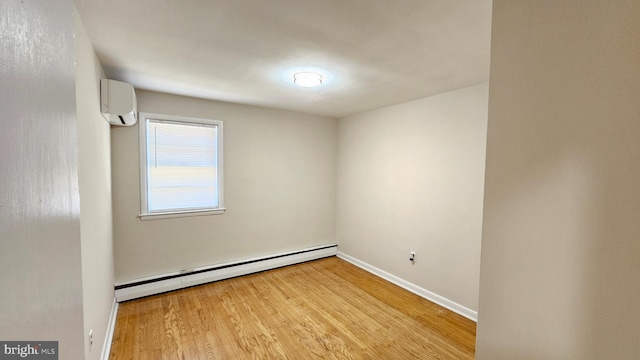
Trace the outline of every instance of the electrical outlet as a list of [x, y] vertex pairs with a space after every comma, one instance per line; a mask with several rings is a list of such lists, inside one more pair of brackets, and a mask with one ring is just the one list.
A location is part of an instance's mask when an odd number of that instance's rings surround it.
[[89, 338], [88, 336], [89, 342], [89, 351], [91, 352], [92, 347], [93, 343], [93, 330], [92, 328], [89, 332]]
[[411, 251], [409, 255], [409, 259], [412, 263], [413, 262], [415, 261], [415, 257], [416, 253], [413, 251]]

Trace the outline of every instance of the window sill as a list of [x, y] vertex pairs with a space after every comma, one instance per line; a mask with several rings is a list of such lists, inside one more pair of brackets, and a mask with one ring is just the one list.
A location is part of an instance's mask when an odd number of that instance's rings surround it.
[[179, 211], [173, 212], [167, 212], [152, 214], [142, 214], [138, 215], [141, 221], [156, 220], [172, 218], [189, 217], [197, 216], [218, 215], [222, 214], [227, 210], [224, 208], [218, 208], [220, 209], [208, 210]]

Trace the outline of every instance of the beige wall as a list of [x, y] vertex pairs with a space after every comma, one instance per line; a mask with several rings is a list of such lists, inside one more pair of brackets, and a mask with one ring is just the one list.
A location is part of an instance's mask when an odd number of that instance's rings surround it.
[[226, 213], [221, 215], [141, 221], [137, 217], [140, 212], [138, 138], [138, 127], [112, 127], [113, 198], [116, 283], [195, 267], [217, 264], [319, 245], [333, 243], [335, 238], [335, 196], [336, 120], [292, 112], [212, 101], [137, 90], [139, 111], [220, 120], [224, 121], [224, 190]]
[[[111, 177], [110, 144], [110, 126], [100, 113], [100, 90], [99, 79], [104, 76], [101, 66], [97, 58], [78, 14], [74, 11], [76, 58], [76, 100], [78, 131], [78, 169], [81, 213], [80, 220], [82, 251], [82, 265], [84, 312], [85, 359], [99, 359], [105, 337], [114, 296], [113, 242], [112, 236]], [[93, 347], [88, 347], [87, 336], [93, 328]]]
[[67, 0], [34, 0], [30, 1], [0, 1], [0, 8], [0, 88], [1, 118], [0, 145], [2, 151], [0, 178], [0, 340], [28, 341], [49, 340], [59, 341], [60, 359], [82, 359], [84, 353], [82, 329], [83, 323], [80, 217], [78, 188], [74, 56], [72, 2]]
[[[477, 310], [479, 271], [488, 87], [487, 83], [339, 119], [337, 197], [337, 240], [340, 251], [372, 265], [472, 310]], [[409, 251], [416, 251], [416, 260], [413, 265], [408, 259]]]
[[487, 161], [477, 351], [479, 360], [544, 359], [636, 359], [640, 353], [640, 240], [640, 16], [640, 1], [526, 1], [494, 0]]

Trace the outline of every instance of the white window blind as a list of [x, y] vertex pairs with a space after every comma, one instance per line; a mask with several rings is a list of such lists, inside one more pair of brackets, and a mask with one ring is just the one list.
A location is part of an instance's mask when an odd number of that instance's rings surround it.
[[203, 123], [145, 118], [145, 145], [146, 160], [145, 170], [146, 184], [142, 184], [146, 189], [146, 209], [143, 203], [143, 213], [151, 214], [186, 211], [203, 210], [213, 210], [221, 208], [221, 177], [219, 144], [221, 133], [217, 122]]

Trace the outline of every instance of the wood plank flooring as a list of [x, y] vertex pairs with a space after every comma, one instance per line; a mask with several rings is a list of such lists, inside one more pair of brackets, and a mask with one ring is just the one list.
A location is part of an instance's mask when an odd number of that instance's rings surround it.
[[314, 261], [126, 302], [120, 304], [111, 351], [110, 359], [338, 359], [473, 359], [475, 351], [475, 323], [335, 257]]

